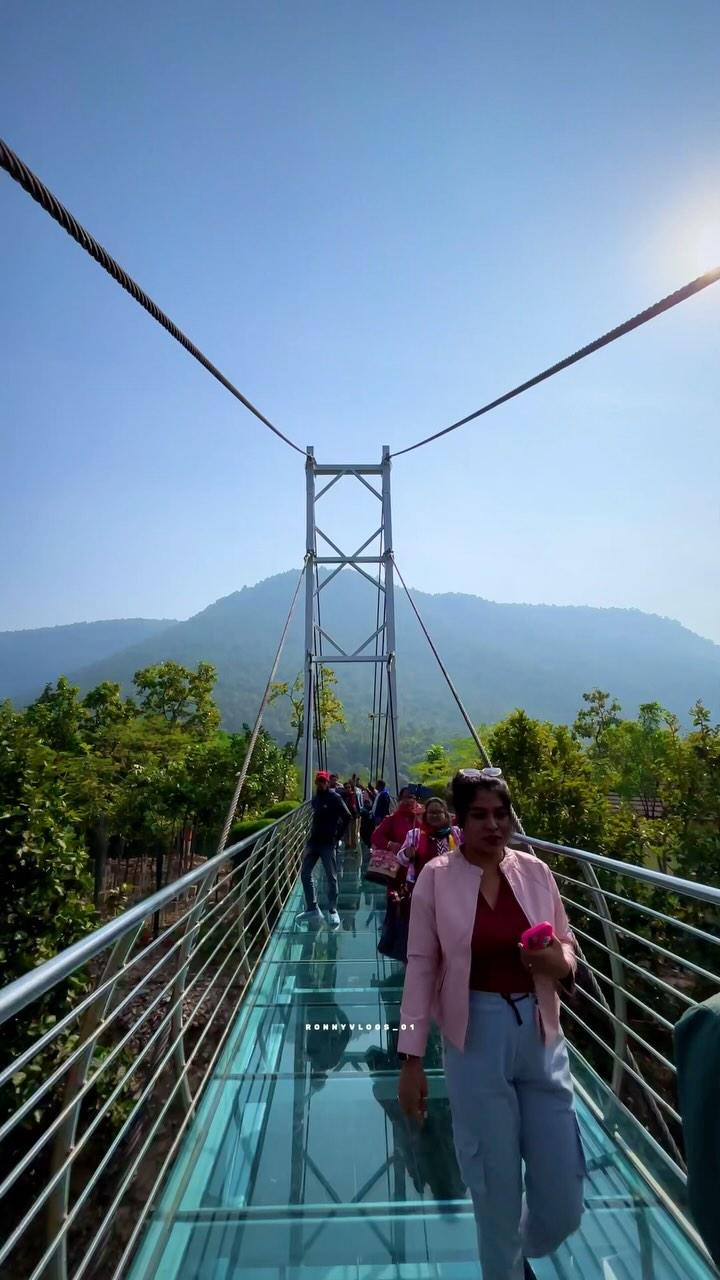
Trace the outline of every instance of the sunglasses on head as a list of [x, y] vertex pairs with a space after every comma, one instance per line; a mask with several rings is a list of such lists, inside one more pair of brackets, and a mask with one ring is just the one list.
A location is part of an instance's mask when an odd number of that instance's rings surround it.
[[488, 780], [496, 780], [502, 778], [502, 769], [494, 767], [486, 767], [482, 769], [470, 768], [460, 769], [459, 776], [465, 780], [473, 781]]

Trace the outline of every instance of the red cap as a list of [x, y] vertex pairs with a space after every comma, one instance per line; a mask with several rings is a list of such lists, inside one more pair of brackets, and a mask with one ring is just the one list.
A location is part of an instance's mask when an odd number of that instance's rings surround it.
[[318, 771], [315, 778], [316, 782], [322, 780], [329, 782], [330, 780], [330, 774], [326, 771]]

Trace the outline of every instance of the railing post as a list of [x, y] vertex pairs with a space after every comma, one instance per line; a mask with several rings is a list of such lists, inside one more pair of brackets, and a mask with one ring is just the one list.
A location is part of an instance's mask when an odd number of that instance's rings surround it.
[[272, 931], [270, 926], [267, 907], [267, 885], [268, 863], [268, 855], [271, 848], [271, 840], [269, 837], [264, 841], [263, 854], [260, 863], [260, 906], [266, 942], [269, 938]]
[[196, 903], [189, 914], [185, 927], [183, 941], [178, 954], [176, 974], [170, 996], [173, 1010], [169, 1035], [175, 1040], [173, 1055], [175, 1079], [179, 1086], [179, 1094], [182, 1104], [186, 1111], [191, 1109], [193, 1102], [187, 1075], [183, 1030], [183, 997], [190, 961], [197, 939], [197, 931], [195, 927], [201, 918], [210, 896], [210, 892], [217, 877], [219, 868], [215, 866], [200, 882], [197, 889]]
[[[625, 993], [625, 971], [618, 945], [618, 936], [614, 926], [612, 916], [600, 883], [593, 867], [583, 861], [580, 865], [581, 873], [589, 886], [591, 896], [598, 912], [603, 918], [601, 925], [606, 944], [609, 950], [611, 974], [613, 982], [613, 1011], [615, 1016], [613, 1042], [615, 1055], [611, 1080], [611, 1087], [615, 1096], [619, 1098], [623, 1079], [627, 1048], [627, 1034], [624, 1027], [620, 1023], [627, 1023], [627, 1003]], [[589, 968], [588, 977], [597, 992], [603, 1004], [607, 1005], [606, 997]]]
[[[53, 1143], [50, 1164], [50, 1175], [54, 1175], [61, 1169], [74, 1145], [82, 1100], [76, 1097], [86, 1081], [98, 1038], [97, 1032], [111, 1005], [116, 985], [114, 981], [101, 998], [90, 1005], [81, 1019], [78, 1030], [80, 1042], [87, 1040], [86, 1048], [69, 1069], [62, 1095], [61, 1112], [75, 1098], [75, 1103], [56, 1132]], [[49, 1247], [63, 1225], [68, 1210], [71, 1170], [70, 1165], [59, 1180], [48, 1200], [46, 1215], [46, 1238]], [[105, 966], [99, 986], [118, 975], [140, 932], [139, 927], [117, 940]], [[44, 1280], [67, 1280], [67, 1234], [64, 1234], [45, 1267]]]

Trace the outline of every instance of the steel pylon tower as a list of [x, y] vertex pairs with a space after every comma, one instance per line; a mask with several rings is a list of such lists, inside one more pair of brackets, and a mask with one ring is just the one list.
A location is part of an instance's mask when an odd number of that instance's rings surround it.
[[[322, 664], [373, 663], [385, 670], [387, 682], [391, 777], [396, 794], [398, 789], [397, 758], [397, 730], [396, 647], [391, 495], [391, 462], [389, 446], [383, 446], [381, 463], [372, 464], [321, 464], [316, 461], [313, 448], [308, 446], [306, 464], [306, 538], [304, 700], [304, 794], [306, 800], [312, 795], [314, 752], [315, 691], [318, 667]], [[345, 567], [353, 569], [370, 583], [376, 593], [374, 600], [379, 607], [373, 620], [374, 630], [351, 652], [347, 652], [321, 627], [319, 615], [319, 597]], [[317, 503], [337, 482], [346, 476], [353, 478], [373, 494], [380, 504], [380, 524], [353, 553], [345, 553], [320, 527], [317, 520]], [[334, 566], [325, 578], [319, 578], [317, 566]], [[318, 539], [327, 545], [333, 554], [318, 554]], [[322, 641], [331, 646], [333, 653], [321, 656]], [[363, 554], [377, 541], [377, 554]], [[376, 578], [372, 577], [364, 566], [376, 566]], [[375, 641], [375, 652], [365, 652]], [[326, 480], [318, 490], [318, 480]], [[380, 625], [374, 625], [379, 615]]]

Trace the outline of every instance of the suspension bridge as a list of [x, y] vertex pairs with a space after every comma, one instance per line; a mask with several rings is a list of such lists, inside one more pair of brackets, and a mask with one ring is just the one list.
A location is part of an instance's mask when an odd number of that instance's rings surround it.
[[[397, 790], [398, 699], [394, 601], [396, 582], [407, 592], [393, 549], [391, 460], [461, 428], [720, 280], [719, 267], [464, 418], [418, 442], [360, 463], [321, 462], [269, 421], [180, 330], [6, 145], [0, 142], [0, 165], [268, 430], [304, 458], [307, 525], [303, 564], [215, 857], [0, 990], [0, 1022], [24, 1048], [0, 1077], [6, 1100], [16, 1082], [31, 1080], [20, 1101], [4, 1106], [0, 1128], [4, 1238], [0, 1248], [0, 1274], [14, 1280], [75, 1280], [97, 1276], [148, 1280], [469, 1280], [479, 1274], [473, 1208], [455, 1163], [438, 1036], [427, 1047], [428, 1121], [423, 1130], [408, 1125], [397, 1104], [397, 1045], [404, 969], [376, 952], [385, 892], [363, 880], [360, 853], [346, 849], [340, 870], [340, 929], [310, 929], [298, 919], [303, 903], [298, 874], [309, 826], [309, 800], [315, 763], [324, 763], [314, 732], [323, 662], [369, 664], [373, 673], [371, 767], [387, 761]], [[720, 988], [720, 889], [539, 839], [521, 829], [517, 840], [550, 861], [583, 955], [578, 994], [565, 1016], [588, 1169], [583, 1225], [552, 1257], [533, 1264], [539, 1280], [705, 1280], [716, 1273], [690, 1218], [673, 1057], [673, 1026], [681, 1013]], [[237, 845], [226, 843], [294, 611], [304, 594], [304, 805]], [[343, 569], [363, 575], [375, 589], [366, 631], [354, 647], [338, 644], [322, 625], [323, 598]], [[320, 525], [323, 494], [339, 482], [363, 485], [377, 499], [377, 520], [360, 546], [348, 551]], [[409, 591], [409, 601], [482, 760], [489, 758]]]

